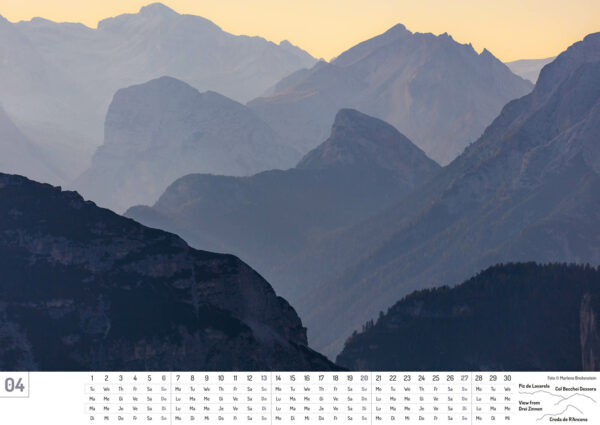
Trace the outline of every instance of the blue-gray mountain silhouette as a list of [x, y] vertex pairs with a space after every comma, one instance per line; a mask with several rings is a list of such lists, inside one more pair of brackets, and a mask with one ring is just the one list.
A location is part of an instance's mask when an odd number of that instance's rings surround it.
[[[152, 4], [133, 14], [126, 14], [103, 20], [95, 28], [73, 23], [59, 23], [40, 18], [14, 23], [0, 17], [0, 55], [3, 64], [0, 68], [0, 100], [17, 125], [38, 144], [52, 145], [58, 152], [50, 159], [72, 180], [85, 170], [96, 148], [102, 143], [104, 118], [113, 95], [119, 89], [169, 75], [184, 81], [201, 91], [212, 90], [243, 103], [258, 96], [285, 76], [301, 68], [312, 66], [317, 61], [305, 52], [287, 42], [278, 45], [259, 37], [237, 36], [226, 32], [205, 18], [178, 13], [161, 4]], [[77, 153], [78, 161], [70, 161], [69, 155]]]
[[182, 81], [169, 77], [163, 77], [146, 83], [120, 90], [116, 93], [107, 113], [104, 144], [98, 149], [93, 158], [91, 167], [75, 182], [75, 187], [85, 196], [104, 206], [120, 212], [133, 205], [155, 202], [168, 185], [181, 176], [196, 172], [233, 175], [250, 175], [266, 169], [293, 166], [300, 157], [299, 153], [282, 143], [281, 138], [253, 112], [245, 106], [214, 92], [201, 93]]
[[286, 269], [287, 280], [277, 284], [302, 287], [307, 297], [293, 301], [309, 329], [313, 346], [330, 355], [338, 353], [346, 336], [389, 306], [390, 299], [398, 299], [416, 289], [460, 282], [479, 271], [499, 262], [518, 261], [600, 263], [600, 149], [600, 33], [596, 33], [573, 45], [543, 69], [533, 93], [508, 103], [480, 139], [427, 183], [384, 212], [356, 226], [326, 237], [296, 257]]
[[361, 43], [343, 53], [329, 63], [319, 62], [313, 68], [301, 70], [282, 80], [270, 93], [249, 103], [272, 127], [292, 140], [295, 147], [306, 152], [326, 137], [330, 123], [340, 108], [354, 108], [390, 123], [409, 138], [429, 156], [441, 164], [446, 164], [460, 154], [467, 145], [477, 139], [509, 100], [525, 95], [533, 88], [532, 84], [515, 75], [486, 49], [480, 55], [469, 45], [461, 45], [446, 34], [435, 36], [431, 34], [412, 33], [400, 24], [384, 33]]
[[266, 171], [250, 177], [233, 177], [193, 174], [180, 178], [170, 186], [153, 207], [134, 207], [125, 214], [147, 225], [172, 231], [180, 235], [195, 247], [236, 254], [253, 266], [270, 281], [276, 282], [277, 291], [293, 303], [304, 291], [304, 286], [285, 286], [285, 265], [299, 253], [319, 240], [324, 234], [361, 221], [395, 202], [436, 173], [440, 167], [389, 124], [353, 110], [341, 110], [337, 115], [328, 139], [304, 157], [295, 169]]
[[556, 57], [548, 57], [550, 58], [538, 59], [527, 59], [517, 60], [505, 63], [513, 73], [522, 77], [530, 81], [535, 84], [537, 80], [542, 68], [547, 64], [553, 61]]

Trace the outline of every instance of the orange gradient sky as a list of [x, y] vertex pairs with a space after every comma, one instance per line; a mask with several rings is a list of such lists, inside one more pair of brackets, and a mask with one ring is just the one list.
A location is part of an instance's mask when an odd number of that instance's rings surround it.
[[[588, 33], [600, 31], [600, 0], [354, 0], [164, 0], [162, 3], [181, 13], [196, 14], [209, 19], [227, 31], [236, 34], [259, 35], [276, 42], [286, 39], [308, 51], [315, 56], [329, 59], [357, 43], [380, 33], [397, 23], [402, 23], [413, 32], [449, 33], [460, 43], [472, 43], [478, 52], [485, 47], [503, 61], [527, 58], [542, 58], [556, 55], [574, 42], [581, 39]], [[141, 0], [0, 0], [0, 14], [11, 21], [27, 20], [37, 16], [57, 21], [81, 22], [93, 28], [100, 19], [124, 13], [136, 12], [142, 6], [153, 2]]]

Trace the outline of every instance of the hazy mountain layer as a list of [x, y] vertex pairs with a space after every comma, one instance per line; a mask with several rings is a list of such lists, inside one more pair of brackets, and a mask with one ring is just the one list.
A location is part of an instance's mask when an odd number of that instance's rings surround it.
[[34, 144], [31, 140], [21, 132], [6, 114], [0, 104], [0, 170], [7, 172], [31, 176], [45, 182], [62, 183], [64, 180], [61, 175], [48, 164], [44, 157], [42, 149]]
[[267, 169], [292, 166], [299, 159], [299, 154], [280, 142], [280, 138], [253, 112], [243, 105], [214, 92], [201, 93], [184, 82], [168, 77], [163, 77], [143, 84], [120, 90], [116, 93], [107, 113], [104, 144], [98, 149], [93, 158], [91, 167], [75, 183], [75, 187], [86, 196], [103, 206], [122, 211], [135, 204], [155, 202], [168, 185], [181, 176], [195, 172], [235, 175], [248, 175]]
[[7, 370], [291, 370], [328, 370], [334, 366], [324, 358], [306, 347], [306, 331], [294, 310], [284, 299], [276, 296], [270, 285], [249, 267], [233, 256], [194, 250], [175, 235], [148, 228], [85, 201], [77, 194], [15, 176], [0, 174], [0, 275], [0, 370]]
[[[117, 90], [166, 75], [185, 81], [201, 91], [212, 90], [244, 102], [261, 94], [291, 72], [314, 64], [316, 59], [287, 42], [277, 45], [259, 37], [237, 36], [227, 33], [211, 22], [199, 16], [181, 15], [159, 3], [143, 7], [137, 14], [127, 14], [101, 21], [97, 29], [78, 24], [53, 22], [38, 18], [25, 22], [11, 23], [0, 16], [0, 99], [17, 125], [39, 144], [48, 145], [56, 163], [67, 173], [75, 170], [73, 178], [86, 168], [95, 149], [102, 142], [104, 117], [112, 97]], [[77, 151], [78, 160], [69, 162], [67, 156]]]
[[363, 42], [343, 53], [330, 63], [319, 62], [313, 68], [299, 71], [285, 78], [267, 95], [249, 103], [273, 128], [285, 135], [297, 147], [305, 152], [313, 148], [316, 141], [325, 139], [331, 121], [340, 108], [354, 108], [387, 121], [408, 137], [429, 156], [441, 164], [446, 164], [460, 154], [467, 145], [477, 139], [509, 100], [525, 95], [532, 89], [531, 83], [511, 73], [509, 69], [486, 50], [479, 54], [469, 45], [461, 45], [445, 34], [436, 37], [431, 34], [412, 33], [400, 24], [381, 35]]
[[286, 266], [298, 253], [315, 243], [326, 233], [358, 222], [392, 204], [438, 171], [440, 167], [389, 124], [353, 110], [342, 110], [337, 115], [328, 139], [302, 159], [296, 168], [285, 171], [275, 170], [241, 178], [195, 174], [183, 177], [172, 184], [153, 207], [136, 207], [129, 210], [126, 215], [150, 226], [162, 228], [179, 234], [195, 247], [237, 254], [276, 284], [277, 291], [292, 302], [300, 297], [308, 285], [285, 286], [287, 270]]
[[366, 321], [388, 306], [390, 298], [398, 299], [416, 289], [460, 282], [482, 269], [498, 262], [519, 261], [600, 263], [600, 146], [600, 34], [593, 34], [572, 46], [543, 69], [533, 93], [508, 104], [479, 140], [429, 182], [380, 215], [328, 238], [297, 256], [289, 267], [287, 286], [305, 286], [306, 299], [294, 302], [310, 331], [312, 346], [331, 354], [339, 352], [344, 338]]
[[530, 59], [518, 60], [510, 62], [505, 63], [513, 73], [522, 77], [523, 78], [528, 80], [535, 84], [538, 78], [540, 72], [543, 67], [547, 64], [553, 61], [556, 57], [549, 57], [551, 58], [539, 59]]
[[415, 292], [399, 301], [375, 322], [368, 323], [361, 333], [351, 336], [337, 360], [338, 365], [355, 370], [398, 370], [447, 371], [451, 370], [532, 371], [559, 371], [600, 370], [600, 270], [595, 268], [552, 264], [543, 266], [530, 263], [502, 265], [490, 268], [455, 288], [446, 287]]

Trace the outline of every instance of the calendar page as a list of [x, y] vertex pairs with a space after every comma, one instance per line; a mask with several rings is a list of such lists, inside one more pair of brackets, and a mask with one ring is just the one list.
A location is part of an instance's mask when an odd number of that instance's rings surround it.
[[600, 0], [0, 0], [0, 425], [147, 425], [204, 424], [235, 425], [539, 425], [600, 423]]
[[600, 419], [600, 373], [529, 372], [293, 372], [173, 372], [43, 373], [0, 373], [2, 387], [0, 394], [0, 422], [29, 424], [58, 423], [68, 425], [97, 424], [202, 424], [393, 424], [412, 423], [432, 425], [465, 424], [539, 424], [583, 422], [596, 425]]

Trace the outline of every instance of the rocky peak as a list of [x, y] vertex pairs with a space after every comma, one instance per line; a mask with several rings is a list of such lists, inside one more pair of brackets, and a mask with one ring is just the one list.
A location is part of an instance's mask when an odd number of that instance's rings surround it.
[[408, 30], [407, 30], [406, 26], [400, 23], [398, 23], [386, 31], [384, 34], [386, 34], [389, 36], [395, 36], [404, 35], [408, 33], [412, 33]]
[[215, 110], [231, 110], [235, 111], [245, 108], [241, 105], [215, 92], [209, 92], [201, 93], [197, 90], [183, 81], [168, 76], [164, 76], [145, 83], [121, 89], [115, 95], [107, 113], [105, 125], [105, 144], [112, 144], [117, 143], [130, 146], [138, 145], [146, 147], [158, 143], [164, 147], [165, 142], [174, 143], [189, 133], [191, 128], [196, 128], [209, 119]]
[[[484, 158], [491, 158], [501, 152], [517, 151], [523, 154], [531, 150], [523, 159], [513, 155], [515, 171], [521, 174], [535, 164], [538, 171], [543, 168], [553, 167], [576, 154], [586, 144], [588, 149], [594, 145], [593, 128], [599, 124], [595, 113], [600, 107], [600, 79], [598, 71], [600, 64], [600, 33], [587, 36], [584, 40], [574, 44], [543, 68], [533, 92], [528, 95], [507, 104], [500, 114], [486, 130], [481, 138], [467, 149], [466, 154], [457, 164], [477, 164]], [[571, 136], [557, 138], [561, 133], [565, 135], [568, 130], [574, 132]], [[598, 155], [590, 156], [590, 152], [583, 156], [587, 162]], [[555, 154], [547, 155], [553, 148]], [[545, 145], [544, 149], [533, 149]], [[576, 125], [588, 121], [585, 125]], [[541, 161], [542, 154], [546, 158]]]
[[137, 33], [145, 29], [152, 30], [158, 26], [169, 25], [174, 22], [183, 23], [185, 19], [191, 18], [194, 24], [198, 25], [196, 28], [221, 31], [219, 27], [209, 20], [199, 16], [189, 15], [182, 15], [170, 8], [160, 3], [154, 3], [141, 8], [138, 13], [132, 14], [124, 14], [114, 17], [105, 19], [99, 22], [98, 29], [105, 30], [112, 32], [119, 32], [126, 33], [134, 29]]
[[[180, 127], [184, 111], [192, 109], [197, 102], [200, 94], [197, 90], [182, 81], [169, 77], [162, 77], [142, 84], [136, 85], [117, 91], [108, 109], [105, 124], [105, 143], [129, 145], [142, 143], [145, 147], [152, 144], [154, 139], [162, 141], [174, 139], [164, 137], [168, 134], [156, 134], [157, 130], [166, 126], [170, 128], [178, 122]], [[134, 139], [130, 136], [134, 134], [139, 134]]]
[[306, 51], [287, 40], [284, 40], [279, 43], [279, 46], [292, 53], [300, 57], [307, 58], [312, 58], [312, 56]]
[[162, 3], [157, 2], [141, 7], [139, 14], [144, 16], [163, 17], [179, 15], [177, 12]]
[[439, 166], [429, 158], [407, 138], [392, 126], [381, 120], [352, 109], [342, 109], [336, 115], [329, 138], [317, 148], [307, 154], [299, 163], [297, 168], [306, 169], [318, 169], [345, 166], [352, 166], [370, 168], [382, 168], [401, 173], [411, 167], [426, 168], [430, 172]]
[[[493, 61], [500, 62], [490, 51], [485, 48], [484, 48], [480, 54], [479, 55], [479, 56], [488, 60], [489, 61]], [[472, 47], [471, 45], [468, 46]]]
[[75, 187], [85, 195], [102, 205], [120, 211], [137, 204], [153, 203], [170, 184], [181, 176], [192, 173], [202, 173], [236, 175], [247, 175], [267, 169], [293, 166], [301, 155], [282, 144], [280, 136], [244, 105], [215, 92], [200, 92], [186, 83], [170, 77], [162, 77], [151, 81], [119, 90], [115, 95], [108, 109], [105, 122], [104, 144], [97, 149], [92, 161], [92, 165], [75, 183]]

